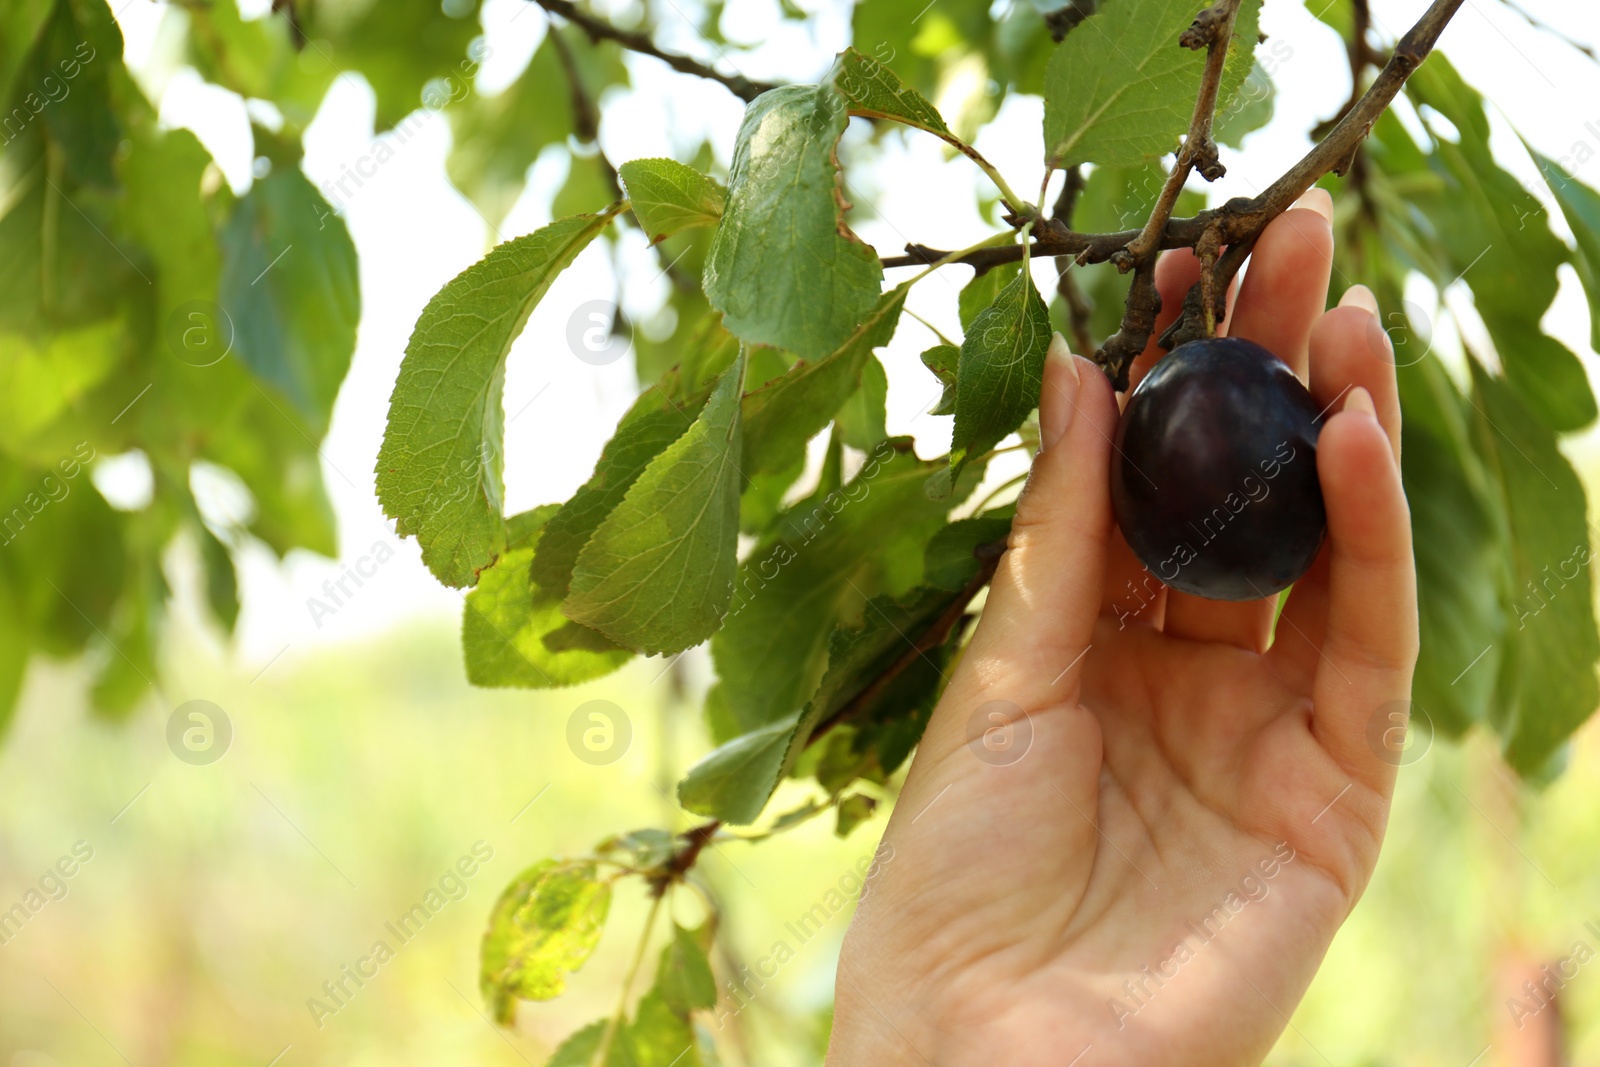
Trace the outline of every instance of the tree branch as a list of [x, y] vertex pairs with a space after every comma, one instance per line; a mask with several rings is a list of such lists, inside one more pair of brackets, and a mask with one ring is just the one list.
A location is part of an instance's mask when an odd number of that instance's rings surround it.
[[614, 199], [620, 200], [625, 198], [617, 171], [599, 146], [599, 112], [584, 86], [579, 69], [568, 45], [552, 21], [549, 31], [549, 36], [567, 78], [573, 116], [574, 135], [578, 140], [594, 144], [598, 159], [609, 183]]
[[[1096, 350], [1089, 327], [1093, 306], [1083, 294], [1071, 269], [1076, 264], [1071, 260], [1058, 257], [1056, 264], [1058, 272], [1057, 291], [1066, 307], [1075, 351], [1086, 355]], [[1072, 166], [1066, 170], [1064, 184], [1052, 211], [1052, 218], [1070, 227], [1075, 206], [1084, 186], [1084, 179], [1081, 166]]]
[[951, 603], [929, 625], [911, 646], [829, 717], [818, 724], [805, 743], [808, 747], [834, 728], [854, 718], [867, 708], [902, 672], [921, 658], [928, 651], [944, 643], [961, 620], [969, 604], [992, 579], [1007, 545], [1003, 540], [979, 545], [974, 550], [974, 554], [981, 562], [980, 569], [962, 588]]
[[[1225, 173], [1211, 135], [1217, 99], [1240, 0], [1222, 0], [1201, 12], [1179, 40], [1185, 48], [1207, 48], [1206, 61], [1188, 133], [1178, 151], [1173, 166], [1147, 222], [1137, 238], [1112, 258], [1120, 271], [1135, 271], [1120, 328], [1095, 354], [1094, 358], [1120, 391], [1127, 389], [1130, 365], [1147, 345], [1162, 303], [1154, 280], [1154, 266], [1173, 208], [1192, 170], [1198, 168], [1209, 182]], [[1204, 232], [1215, 235], [1214, 227]]]
[[[1158, 250], [1194, 246], [1212, 230], [1226, 250], [1217, 261], [1213, 289], [1223, 295], [1264, 227], [1296, 201], [1325, 173], [1345, 174], [1359, 145], [1415, 69], [1423, 62], [1464, 0], [1436, 0], [1398, 43], [1393, 54], [1358, 102], [1305, 156], [1255, 198], [1236, 198], [1189, 218], [1169, 219], [1154, 242]], [[1027, 247], [1028, 255], [1050, 257], [1073, 255], [1079, 263], [1105, 262], [1130, 246], [1144, 230], [1105, 234], [1079, 233], [1054, 219], [1042, 221], [1036, 239]], [[1205, 335], [1197, 285], [1186, 301], [1184, 314], [1160, 340], [1166, 348]], [[949, 261], [973, 266], [980, 274], [996, 266], [1024, 258], [1023, 244], [976, 250]], [[883, 267], [927, 265], [950, 255], [946, 251], [908, 244], [905, 255], [882, 258]], [[1135, 331], [1124, 343], [1145, 347]]]
[[689, 57], [658, 48], [647, 33], [624, 30], [582, 10], [569, 0], [531, 0], [550, 13], [558, 15], [582, 29], [593, 41], [610, 40], [629, 50], [661, 60], [674, 70], [717, 82], [748, 103], [764, 92], [774, 88], [772, 84], [750, 80], [739, 74], [725, 75]]

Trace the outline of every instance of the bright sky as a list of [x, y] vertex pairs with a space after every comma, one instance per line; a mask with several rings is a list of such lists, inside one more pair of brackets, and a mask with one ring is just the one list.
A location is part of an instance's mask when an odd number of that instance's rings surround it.
[[[386, 629], [407, 618], [458, 616], [461, 594], [441, 587], [422, 566], [414, 541], [393, 538], [375, 501], [372, 472], [390, 393], [411, 327], [430, 296], [493, 245], [549, 222], [548, 206], [566, 171], [558, 153], [547, 152], [532, 168], [530, 187], [497, 234], [448, 181], [443, 170], [450, 138], [446, 119], [431, 114], [342, 208], [360, 255], [363, 310], [357, 350], [323, 450], [325, 477], [339, 516], [342, 560], [335, 563], [301, 552], [279, 568], [263, 548], [246, 560], [238, 655], [250, 666]], [[586, 479], [615, 422], [637, 391], [630, 359], [597, 368], [574, 358], [565, 341], [568, 316], [576, 305], [616, 293], [608, 257], [596, 244], [554, 285], [512, 351], [506, 383], [508, 511], [564, 499]], [[1443, 51], [1496, 102], [1497, 156], [1548, 204], [1541, 182], [1506, 124], [1593, 187], [1600, 188], [1600, 67], [1531, 27], [1499, 0], [1468, 0], [1443, 37]], [[1275, 119], [1236, 150], [1222, 149], [1229, 173], [1211, 189], [1212, 202], [1257, 193], [1309, 147], [1304, 133], [1349, 95], [1348, 69], [1340, 40], [1294, 0], [1266, 0], [1261, 29], [1280, 44]], [[853, 175], [851, 197], [874, 208], [875, 219], [858, 221], [861, 237], [887, 253], [910, 241], [959, 248], [989, 233], [973, 207], [972, 191], [987, 182], [963, 157], [946, 161], [939, 141], [916, 133], [888, 140], [888, 156], [872, 173]], [[664, 154], [685, 158], [707, 137], [725, 165], [743, 109], [739, 101], [717, 85], [672, 72], [653, 59], [629, 56], [633, 88], [604, 97], [602, 145], [613, 162]], [[194, 129], [237, 190], [250, 182], [251, 150], [245, 102], [171, 65], [174, 13], [164, 5], [129, 2], [119, 13], [130, 63], [149, 72], [164, 123]], [[723, 18], [728, 38], [763, 44], [738, 64], [741, 74], [765, 80], [816, 80], [849, 38], [848, 5], [800, 0], [817, 14], [805, 24], [783, 21], [775, 0], [739, 0]], [[890, 432], [917, 434], [922, 455], [939, 455], [948, 445], [950, 419], [923, 415], [937, 390], [917, 357], [932, 335], [907, 317], [883, 357], [890, 380]], [[319, 184], [374, 150], [372, 94], [357, 77], [337, 81], [307, 135], [306, 171]], [[489, 50], [479, 88], [492, 92], [514, 79], [545, 32], [544, 13], [522, 0], [487, 0], [484, 15]], [[1017, 190], [1036, 189], [1042, 174], [1041, 102], [1013, 99], [977, 143]], [[1563, 267], [1562, 286], [1545, 327], [1582, 355], [1597, 379], [1584, 297], [1571, 267]], [[334, 614], [314, 621], [306, 601], [382, 542], [397, 550]], [[968, 272], [955, 267], [918, 284], [908, 306], [949, 334], [959, 333], [954, 303]], [[636, 320], [659, 305], [666, 287], [636, 232], [625, 249], [631, 283], [623, 304]], [[1600, 43], [1600, 25], [1588, 5], [1562, 0], [1525, 0], [1539, 19], [1591, 44]], [[1377, 29], [1392, 42], [1426, 7], [1425, 0], [1392, 0], [1378, 5]], [[658, 42], [708, 60], [717, 54], [683, 20], [658, 27]], [[1435, 297], [1425, 284], [1407, 296], [1430, 311]], [[1053, 286], [1053, 267], [1039, 263], [1041, 288]], [[265, 10], [268, 0], [241, 3], [248, 13]], [[938, 103], [949, 113], [959, 107], [958, 94]], [[1014, 465], [993, 472], [993, 483], [1017, 472]], [[1435, 345], [1446, 349], [1452, 341], [1441, 329]], [[1556, 210], [1557, 231], [1570, 236]]]

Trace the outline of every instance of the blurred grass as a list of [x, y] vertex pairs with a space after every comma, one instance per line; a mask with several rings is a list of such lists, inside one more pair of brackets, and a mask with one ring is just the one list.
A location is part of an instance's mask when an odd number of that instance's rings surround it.
[[[524, 1007], [515, 1034], [487, 1023], [476, 989], [476, 943], [492, 900], [522, 867], [548, 854], [583, 852], [604, 835], [644, 825], [688, 826], [659, 791], [704, 745], [692, 711], [676, 708], [676, 727], [662, 735], [672, 684], [646, 662], [590, 687], [540, 694], [472, 690], [463, 680], [455, 631], [443, 625], [406, 629], [365, 645], [315, 651], [293, 648], [256, 680], [195, 645], [175, 657], [165, 693], [127, 726], [108, 726], [89, 718], [72, 669], [34, 670], [19, 719], [0, 752], [0, 909], [10, 908], [80, 839], [95, 854], [0, 952], [0, 1067], [147, 1065], [295, 1065], [540, 1064], [568, 1032], [611, 1011], [644, 911], [641, 891], [621, 889], [601, 949], [558, 1001]], [[1435, 745], [1402, 774], [1387, 844], [1373, 884], [1340, 936], [1271, 1063], [1465, 1066], [1504, 1063], [1500, 1030], [1511, 1021], [1497, 972], [1515, 952], [1545, 963], [1600, 940], [1583, 925], [1600, 921], [1600, 731], [1582, 734], [1568, 773], [1540, 795], [1516, 788], [1483, 742]], [[824, 816], [764, 845], [726, 844], [701, 863], [722, 900], [739, 961], [718, 957], [719, 983], [784, 940], [796, 953], [726, 1030], [705, 1019], [728, 1063], [817, 1063], [844, 913], [802, 945], [787, 928], [876, 845], [882, 813], [841, 843]], [[449, 902], [319, 1029], [306, 1002], [381, 939], [398, 944], [385, 930], [479, 840], [494, 850], [457, 901]], [[211, 766], [187, 766], [167, 750], [161, 706], [211, 699], [229, 714], [236, 734], [226, 757]], [[566, 718], [581, 702], [601, 697], [624, 707], [635, 729], [629, 752], [612, 766], [589, 767], [566, 748]], [[1575, 1063], [1600, 1063], [1600, 962], [1586, 966], [1562, 993]], [[680, 893], [680, 918], [698, 921], [694, 897]]]

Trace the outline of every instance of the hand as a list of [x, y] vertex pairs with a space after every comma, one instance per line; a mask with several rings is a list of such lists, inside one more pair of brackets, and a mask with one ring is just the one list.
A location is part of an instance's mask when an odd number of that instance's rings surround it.
[[[1399, 409], [1394, 368], [1370, 293], [1358, 286], [1324, 314], [1332, 256], [1331, 200], [1315, 189], [1264, 231], [1225, 327], [1284, 358], [1330, 414], [1315, 458], [1327, 508], [1328, 540], [1274, 627], [1275, 598], [1242, 604], [1207, 601], [1160, 587], [1142, 568], [1114, 527], [1107, 483], [1118, 404], [1102, 372], [1055, 341], [1045, 374], [1038, 455], [979, 626], [927, 728], [841, 954], [830, 1065], [1258, 1064], [1274, 1044], [1372, 873], [1385, 828], [1396, 767], [1368, 742], [1369, 721], [1408, 698], [1418, 639], [1409, 517], [1399, 475]], [[1199, 270], [1192, 254], [1168, 253], [1157, 267], [1166, 328]], [[1000, 756], [969, 740], [969, 722], [987, 729], [996, 710], [1010, 722], [1015, 749]], [[1153, 343], [1134, 365], [1135, 380], [1161, 355]]]

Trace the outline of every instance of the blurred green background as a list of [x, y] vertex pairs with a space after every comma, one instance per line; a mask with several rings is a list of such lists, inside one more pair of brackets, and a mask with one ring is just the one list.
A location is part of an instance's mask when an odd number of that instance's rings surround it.
[[[584, 852], [602, 836], [637, 825], [688, 826], [663, 796], [681, 759], [704, 743], [650, 662], [577, 690], [529, 695], [479, 691], [465, 685], [451, 629], [423, 625], [273, 665], [254, 681], [194, 634], [181, 641], [165, 684], [172, 703], [209, 698], [224, 709], [236, 731], [228, 754], [210, 766], [187, 766], [167, 749], [164, 717], [151, 712], [120, 728], [87, 717], [73, 671], [35, 671], [0, 763], [0, 906], [8, 907], [80, 840], [94, 855], [0, 952], [0, 1063], [13, 1067], [110, 1064], [245, 1065], [330, 1065], [539, 1064], [569, 1031], [611, 1009], [645, 906], [634, 886], [621, 891], [598, 953], [556, 1002], [523, 1005], [515, 1034], [489, 1025], [476, 989], [477, 941], [495, 895], [525, 865], [548, 854]], [[1592, 723], [1579, 737], [1569, 772], [1538, 796], [1519, 790], [1489, 743], [1438, 744], [1402, 772], [1388, 840], [1374, 880], [1269, 1062], [1466, 1066], [1521, 1063], [1510, 1052], [1554, 1014], [1542, 1012], [1517, 1035], [1505, 1002], [1526, 969], [1569, 955], [1578, 940], [1600, 945], [1600, 843], [1600, 733]], [[797, 954], [724, 1030], [705, 1020], [726, 1063], [818, 1063], [844, 913], [804, 945], [786, 929], [876, 845], [881, 815], [841, 842], [819, 818], [766, 845], [727, 844], [709, 853], [700, 866], [725, 903], [727, 929], [743, 960], [718, 956], [719, 982], [785, 939]], [[358, 957], [398, 918], [479, 840], [494, 857], [319, 1030], [305, 1002]], [[609, 767], [584, 764], [566, 747], [566, 718], [585, 699], [611, 699], [625, 710], [636, 731], [628, 753]], [[1575, 1063], [1600, 1063], [1600, 967], [1590, 964], [1561, 993]]]

